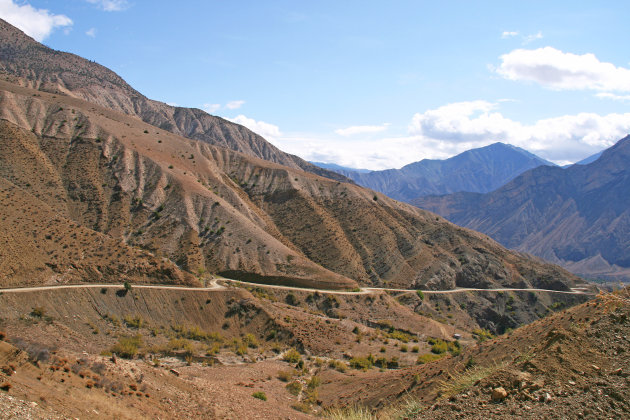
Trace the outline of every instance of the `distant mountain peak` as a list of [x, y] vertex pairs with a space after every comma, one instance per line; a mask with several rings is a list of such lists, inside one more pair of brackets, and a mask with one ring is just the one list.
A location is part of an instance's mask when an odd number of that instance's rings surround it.
[[392, 169], [363, 173], [345, 168], [327, 167], [352, 179], [360, 185], [376, 190], [401, 201], [409, 201], [415, 198], [427, 195], [444, 194], [461, 191], [474, 192], [487, 192], [496, 189], [527, 170], [543, 165], [555, 166], [555, 165], [519, 147], [504, 143], [498, 142], [486, 146], [466, 151], [445, 160], [426, 159], [406, 165], [399, 169]]
[[[464, 194], [460, 193], [419, 198], [413, 201], [415, 205], [437, 213], [459, 225], [486, 233], [507, 247], [527, 252], [565, 266], [577, 273], [589, 276], [630, 280], [630, 247], [627, 240], [627, 233], [630, 229], [630, 173], [630, 136], [626, 136], [608, 149], [566, 169], [540, 167], [527, 171], [497, 190], [484, 194]], [[599, 256], [611, 269], [607, 272], [595, 268], [592, 263], [594, 256]]]

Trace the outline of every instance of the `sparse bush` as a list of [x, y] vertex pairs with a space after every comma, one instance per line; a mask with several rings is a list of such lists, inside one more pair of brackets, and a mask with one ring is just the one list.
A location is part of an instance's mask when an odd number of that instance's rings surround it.
[[413, 346], [411, 350], [414, 353], [418, 353], [419, 351], [419, 346]]
[[401, 345], [400, 350], [402, 352], [408, 352], [408, 346], [406, 344], [402, 344], [404, 345]]
[[431, 348], [431, 352], [435, 354], [441, 354], [445, 353], [448, 349], [448, 345], [445, 341], [441, 340], [438, 340], [433, 344]]
[[285, 302], [290, 305], [295, 306], [299, 304], [299, 302], [297, 298], [294, 294], [290, 293], [286, 295]]
[[296, 381], [292, 381], [285, 386], [289, 393], [296, 396], [299, 395], [302, 390], [302, 385], [300, 382]]
[[343, 361], [337, 360], [331, 360], [329, 363], [329, 367], [343, 373], [347, 370], [348, 366]]
[[476, 329], [472, 331], [472, 333], [475, 339], [480, 343], [489, 339], [493, 339], [494, 337], [495, 336], [486, 329]]
[[43, 318], [45, 315], [45, 309], [42, 307], [34, 307], [31, 312], [30, 315], [37, 318]]
[[139, 315], [132, 316], [127, 314], [124, 318], [125, 325], [130, 328], [133, 328], [137, 329], [141, 328], [144, 322], [143, 318]]
[[412, 336], [409, 334], [399, 330], [394, 330], [389, 333], [389, 337], [393, 339], [396, 339], [403, 342], [403, 343], [407, 343], [412, 340]]
[[120, 337], [118, 342], [110, 350], [111, 352], [116, 354], [121, 357], [126, 358], [133, 358], [138, 352], [139, 347], [142, 345], [142, 337], [138, 334], [134, 336], [126, 336]]
[[362, 370], [366, 371], [372, 367], [373, 363], [372, 361], [365, 357], [352, 357], [349, 362], [350, 367], [358, 370]]
[[417, 364], [424, 364], [429, 363], [433, 361], [441, 359], [444, 355], [445, 354], [441, 354], [427, 353], [428, 354], [423, 354], [418, 356], [417, 360]]
[[278, 379], [279, 379], [284, 382], [287, 382], [293, 378], [297, 373], [297, 371], [293, 369], [289, 369], [291, 370], [283, 370], [278, 372]]
[[307, 384], [307, 388], [311, 390], [316, 388], [320, 386], [321, 384], [321, 378], [317, 376], [313, 376], [309, 381]]
[[253, 397], [259, 399], [263, 401], [267, 401], [267, 397], [265, 393], [266, 392], [258, 391], [252, 394]]
[[283, 359], [285, 361], [291, 363], [298, 363], [301, 359], [301, 355], [296, 349], [292, 348], [291, 348], [284, 354]]
[[421, 299], [419, 300], [424, 300], [424, 294], [421, 290], [417, 290], [416, 292], [418, 297]]
[[259, 345], [257, 340], [255, 336], [254, 335], [250, 333], [251, 334], [246, 334], [244, 338], [243, 337], [243, 341], [248, 347], [253, 348], [258, 348]]

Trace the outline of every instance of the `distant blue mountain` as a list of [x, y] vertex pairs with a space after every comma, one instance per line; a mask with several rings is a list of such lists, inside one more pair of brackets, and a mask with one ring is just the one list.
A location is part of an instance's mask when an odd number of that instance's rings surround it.
[[591, 163], [595, 161], [600, 158], [600, 157], [604, 151], [601, 151], [597, 153], [582, 160], [578, 162], [576, 162], [576, 164], [581, 165], [586, 165]]
[[427, 196], [413, 200], [412, 204], [437, 213], [458, 225], [485, 233], [506, 247], [529, 253], [561, 265], [575, 273], [597, 278], [630, 281], [630, 155], [630, 135], [597, 156], [589, 158], [590, 163], [572, 165], [565, 169], [554, 167], [540, 167], [527, 171], [500, 188], [486, 194], [460, 193], [437, 196]]
[[554, 164], [520, 148], [502, 143], [495, 143], [488, 146], [467, 151], [446, 160], [431, 160], [427, 159], [407, 165], [399, 169], [361, 172], [345, 168], [340, 170], [330, 166], [326, 168], [337, 172], [353, 180], [358, 184], [383, 193], [393, 198], [403, 201], [409, 201], [422, 196], [447, 194], [460, 191], [485, 193], [497, 189], [525, 171], [543, 165], [555, 166]]
[[327, 163], [310, 161], [310, 163], [324, 169], [332, 170], [333, 171], [342, 174], [346, 172], [350, 172], [365, 173], [372, 172], [368, 169], [360, 169], [347, 167], [339, 165], [332, 163]]

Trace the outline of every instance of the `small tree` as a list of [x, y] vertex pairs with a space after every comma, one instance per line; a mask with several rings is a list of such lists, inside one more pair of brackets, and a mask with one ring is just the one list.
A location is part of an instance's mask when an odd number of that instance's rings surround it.
[[132, 287], [130, 283], [131, 282], [125, 281], [123, 287], [124, 285], [124, 289], [128, 292], [131, 291]]

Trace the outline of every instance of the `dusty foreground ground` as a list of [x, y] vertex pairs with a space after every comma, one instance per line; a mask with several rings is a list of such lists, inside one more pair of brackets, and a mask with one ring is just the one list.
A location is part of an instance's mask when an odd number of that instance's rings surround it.
[[[366, 407], [365, 418], [628, 418], [630, 411], [630, 296], [627, 289], [556, 313], [496, 338], [477, 329], [474, 335], [420, 316], [390, 295], [333, 297], [308, 293], [274, 293], [257, 289], [230, 288], [220, 291], [194, 292], [135, 289], [129, 292], [100, 289], [0, 294], [2, 340], [0, 344], [0, 410], [3, 418], [187, 418], [252, 419], [350, 418], [349, 407]], [[457, 344], [451, 337], [455, 331], [464, 336]]]
[[[327, 406], [335, 404], [337, 391], [345, 387], [343, 381], [364, 376], [367, 369], [384, 372], [415, 365], [419, 355], [430, 353], [429, 339], [447, 339], [457, 332], [465, 336], [461, 343], [472, 343], [471, 335], [453, 326], [445, 325], [420, 315], [387, 294], [340, 296], [301, 292], [288, 292], [228, 287], [224, 290], [198, 291], [135, 289], [129, 292], [110, 288], [72, 289], [0, 294], [0, 330], [4, 336], [0, 344], [0, 407], [5, 418], [276, 418], [297, 419], [320, 415]], [[320, 398], [319, 392], [327, 388], [333, 397]], [[369, 366], [364, 364], [371, 353]]]

